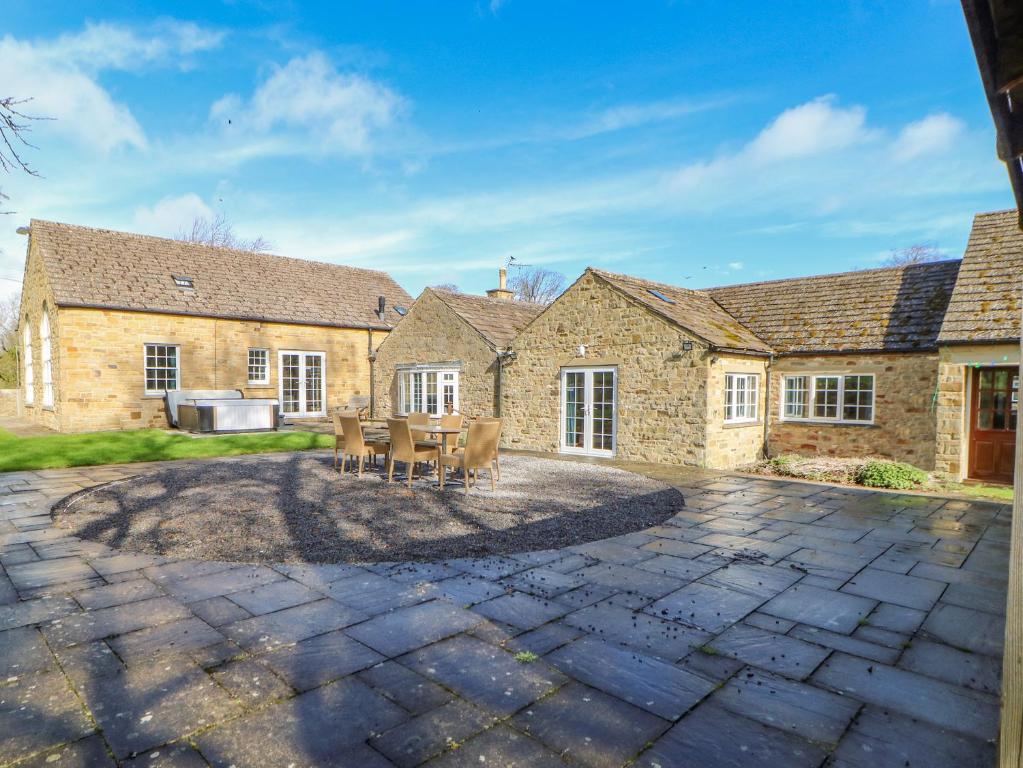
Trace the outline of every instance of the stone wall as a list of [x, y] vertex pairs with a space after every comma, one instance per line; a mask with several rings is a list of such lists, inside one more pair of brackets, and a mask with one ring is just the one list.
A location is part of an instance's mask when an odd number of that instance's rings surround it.
[[[708, 366], [707, 425], [707, 449], [706, 466], [712, 468], [727, 469], [754, 462], [763, 457], [765, 437], [764, 423], [766, 402], [767, 359], [763, 357], [718, 354], [713, 355]], [[730, 373], [755, 374], [759, 375], [757, 420], [750, 423], [725, 423], [725, 376]]]
[[965, 479], [968, 469], [968, 438], [970, 393], [971, 383], [969, 373], [973, 366], [994, 364], [1003, 365], [1020, 365], [1020, 347], [1016, 344], [997, 345], [961, 345], [942, 347], [939, 351], [938, 378], [937, 425], [935, 470], [954, 480]]
[[22, 416], [21, 401], [22, 391], [19, 389], [6, 388], [8, 389], [0, 389], [0, 417], [5, 417], [9, 418]]
[[[768, 445], [770, 455], [792, 454], [854, 457], [861, 456], [880, 456], [906, 462], [927, 470], [934, 470], [937, 415], [938, 353], [904, 353], [900, 354], [855, 354], [785, 357], [776, 359], [772, 365], [770, 422]], [[783, 421], [780, 417], [784, 374], [873, 373], [875, 377], [875, 416], [873, 425], [844, 425], [825, 422]]]
[[496, 352], [477, 331], [433, 294], [425, 293], [377, 348], [374, 366], [375, 415], [382, 418], [397, 413], [399, 406], [399, 391], [397, 365], [460, 362], [459, 387], [459, 411], [471, 418], [495, 415], [498, 368]]
[[[369, 350], [381, 341], [385, 333], [357, 330], [275, 323], [265, 323], [95, 309], [62, 308], [58, 311], [60, 375], [55, 381], [58, 391], [56, 428], [65, 431], [167, 427], [162, 396], [146, 396], [144, 390], [144, 344], [149, 343], [175, 344], [180, 346], [179, 385], [182, 389], [242, 389], [247, 397], [279, 397], [278, 350], [325, 351], [326, 404], [329, 408], [344, 405], [352, 395], [368, 395], [370, 390]], [[248, 386], [248, 348], [269, 349], [270, 383], [266, 386]], [[37, 408], [26, 407], [26, 414], [39, 420]]]
[[[519, 335], [512, 347], [517, 357], [506, 364], [502, 394], [502, 414], [505, 419], [504, 441], [509, 447], [552, 452], [560, 450], [561, 374], [562, 367], [591, 366], [615, 366], [618, 375], [617, 458], [673, 464], [703, 465], [706, 455], [706, 345], [643, 308], [588, 272]], [[693, 351], [681, 352], [685, 339], [695, 342]], [[584, 357], [577, 354], [580, 344], [586, 347]]]

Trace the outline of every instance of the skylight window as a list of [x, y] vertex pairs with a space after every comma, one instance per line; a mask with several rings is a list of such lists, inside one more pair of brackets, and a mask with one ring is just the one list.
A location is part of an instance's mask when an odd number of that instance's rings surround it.
[[180, 288], [194, 288], [194, 282], [191, 277], [179, 276], [172, 276], [174, 281], [175, 285]]
[[403, 306], [395, 305], [394, 310], [401, 316], [405, 316], [407, 313], [407, 309]]
[[648, 292], [652, 295], [668, 304], [675, 304], [676, 302], [672, 299], [661, 292], [657, 290], [653, 289], [648, 289]]

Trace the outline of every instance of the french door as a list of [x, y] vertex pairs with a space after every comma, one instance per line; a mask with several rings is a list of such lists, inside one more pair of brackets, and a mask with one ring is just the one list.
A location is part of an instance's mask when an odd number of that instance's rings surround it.
[[325, 353], [321, 352], [291, 351], [285, 350], [279, 353], [279, 373], [281, 410], [286, 415], [296, 417], [317, 417], [326, 415], [325, 376]]
[[1018, 414], [1020, 381], [1017, 368], [1013, 367], [975, 368], [973, 384], [968, 471], [968, 478], [993, 482], [1009, 483], [1013, 482], [1013, 471]]
[[567, 368], [562, 370], [561, 385], [561, 452], [601, 456], [613, 456], [615, 449], [616, 421], [616, 372], [614, 368]]

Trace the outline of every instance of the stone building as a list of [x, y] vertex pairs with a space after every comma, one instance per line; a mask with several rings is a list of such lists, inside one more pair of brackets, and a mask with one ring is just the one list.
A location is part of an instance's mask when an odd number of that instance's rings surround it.
[[939, 337], [936, 468], [952, 477], [1007, 482], [1012, 478], [1018, 411], [1023, 265], [1023, 237], [1015, 210], [977, 215]]
[[706, 293], [588, 268], [559, 298], [525, 328], [512, 345], [501, 395], [505, 440], [509, 447], [620, 458], [629, 460], [710, 466], [732, 466], [756, 459], [763, 451], [765, 393], [762, 385], [771, 348], [732, 317]]
[[1011, 480], [1019, 392], [1020, 282], [1023, 278], [1023, 239], [1012, 211], [977, 215], [964, 259], [699, 290], [692, 290], [589, 269], [514, 340], [506, 363], [502, 400], [506, 441], [511, 447], [721, 468], [738, 466], [764, 455], [797, 454], [888, 457], [954, 477], [1003, 482]]
[[370, 355], [411, 303], [411, 297], [383, 272], [186, 243], [151, 237], [37, 220], [31, 222], [20, 315], [20, 372], [25, 416], [61, 432], [167, 426], [163, 394], [168, 389], [241, 389], [247, 397], [279, 397], [284, 415], [304, 419], [325, 416], [328, 408], [371, 393]]
[[420, 411], [438, 415], [449, 407], [470, 417], [491, 416], [499, 413], [499, 395], [503, 380], [502, 369], [507, 349], [519, 331], [544, 308], [539, 305], [515, 300], [505, 286], [505, 272], [501, 270], [501, 287], [490, 291], [486, 297], [430, 288], [426, 289], [407, 313], [378, 347], [374, 361], [374, 413], [379, 416]]

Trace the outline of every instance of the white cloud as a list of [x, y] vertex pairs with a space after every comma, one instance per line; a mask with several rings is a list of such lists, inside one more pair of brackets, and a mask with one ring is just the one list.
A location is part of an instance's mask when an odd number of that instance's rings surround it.
[[946, 113], [937, 113], [906, 125], [900, 132], [893, 144], [892, 149], [893, 156], [900, 161], [910, 160], [923, 155], [936, 154], [950, 151], [965, 131], [965, 127], [962, 121]]
[[89, 24], [80, 32], [64, 34], [54, 39], [29, 41], [6, 35], [0, 39], [0, 78], [6, 95], [33, 99], [25, 108], [26, 113], [53, 119], [32, 123], [33, 130], [65, 135], [89, 148], [105, 154], [122, 146], [144, 149], [148, 144], [143, 130], [127, 106], [116, 101], [97, 79], [104, 70], [132, 70], [147, 65], [186, 65], [191, 54], [217, 47], [224, 34], [204, 29], [192, 23], [163, 19], [146, 30], [111, 23]]
[[824, 96], [802, 105], [784, 111], [767, 126], [747, 147], [746, 151], [751, 159], [762, 162], [769, 162], [836, 151], [864, 142], [871, 138], [871, 132], [866, 127], [866, 111], [861, 107], [839, 108], [834, 105], [834, 96]]
[[212, 105], [209, 117], [221, 124], [227, 135], [264, 136], [277, 129], [286, 131], [298, 129], [302, 135], [293, 139], [305, 146], [310, 135], [316, 139], [320, 151], [360, 156], [372, 152], [376, 135], [393, 124], [405, 107], [406, 101], [392, 89], [361, 74], [339, 72], [323, 52], [314, 51], [308, 55], [291, 59], [285, 66], [275, 68], [272, 73], [256, 90], [247, 102], [236, 94], [228, 94]]
[[[714, 158], [694, 161], [671, 173], [668, 195], [681, 210], [718, 215], [732, 211], [746, 215], [793, 216], [799, 220], [850, 219], [866, 215], [891, 217], [891, 206], [961, 197], [967, 190], [991, 192], [999, 188], [995, 159], [984, 148], [984, 136], [968, 134], [960, 120], [947, 115], [932, 115], [889, 131], [870, 125], [863, 106], [841, 107], [829, 95], [783, 111], [746, 144]], [[936, 164], [928, 157], [954, 140], [958, 149]]]
[[740, 261], [732, 261], [727, 265], [730, 270], [737, 271], [741, 271], [744, 267], [744, 263]]
[[168, 237], [176, 236], [180, 232], [189, 228], [195, 218], [213, 219], [214, 212], [195, 192], [182, 195], [164, 197], [151, 207], [140, 206], [134, 211], [133, 228], [142, 233]]

